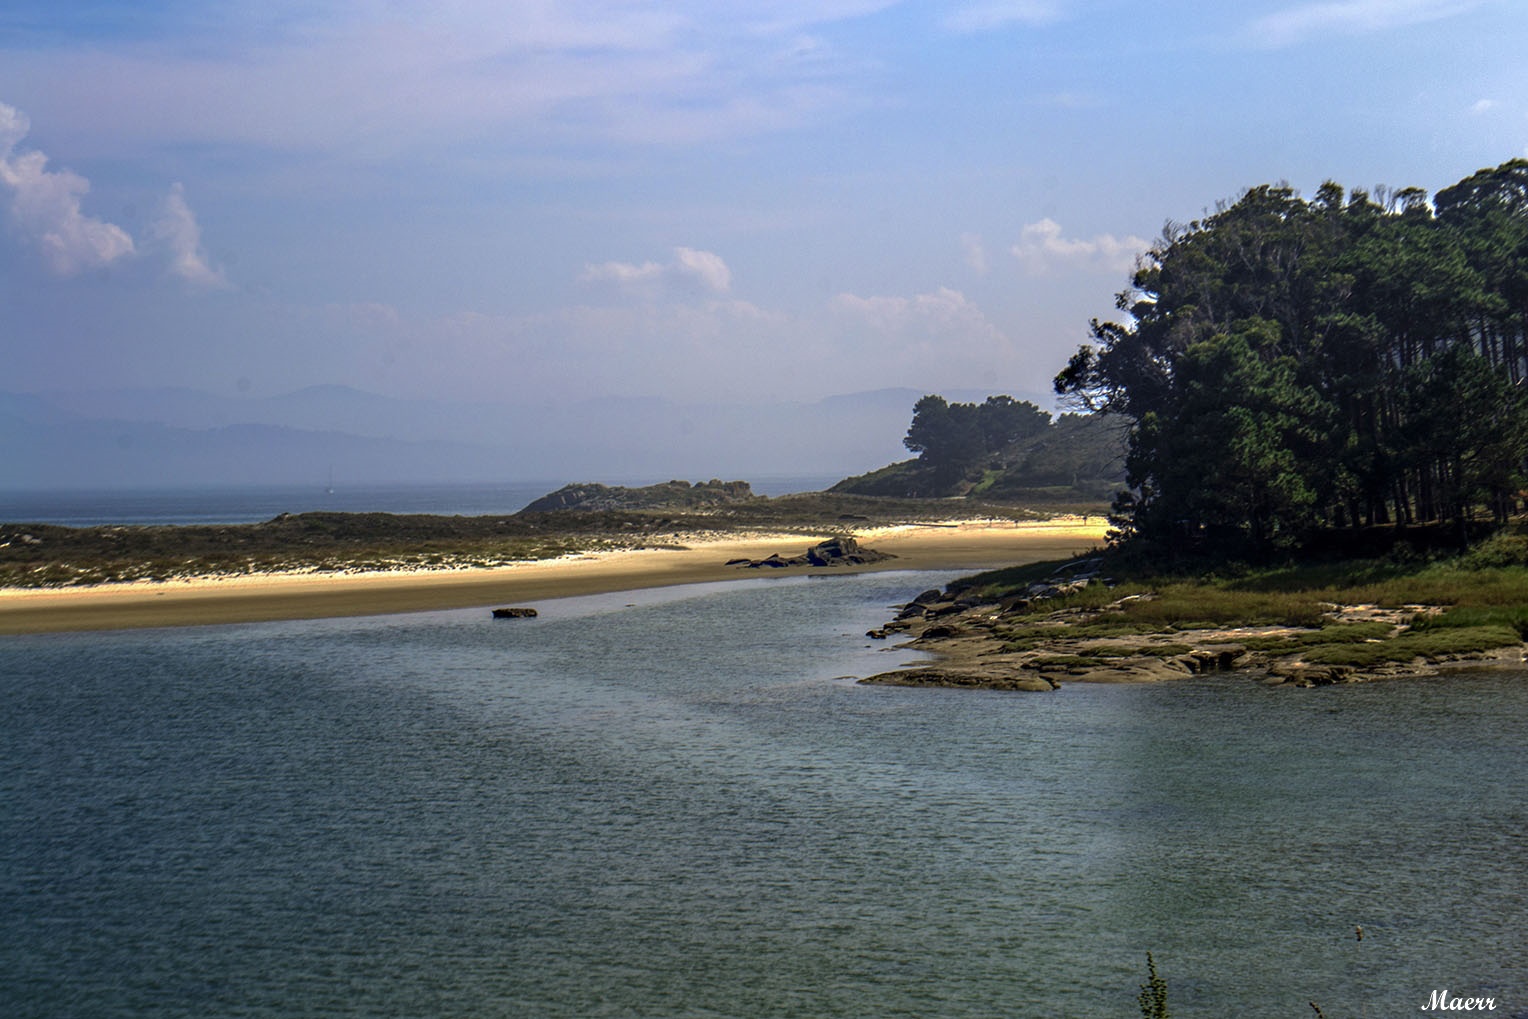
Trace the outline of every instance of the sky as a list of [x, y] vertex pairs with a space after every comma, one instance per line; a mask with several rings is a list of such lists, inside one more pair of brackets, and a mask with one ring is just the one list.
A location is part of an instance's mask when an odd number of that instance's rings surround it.
[[889, 387], [1043, 395], [1096, 316], [1110, 318], [1136, 258], [1170, 221], [1190, 221], [1250, 186], [1284, 181], [1308, 196], [1321, 184], [1438, 188], [1528, 152], [1528, 14], [1520, 0], [1167, 0], [973, 0], [944, 4], [863, 0], [783, 0], [759, 3], [322, 0], [9, 0], [0, 7], [0, 390], [17, 393], [176, 385], [235, 397], [339, 384], [399, 398], [540, 403], [609, 395], [703, 402], [800, 400]]

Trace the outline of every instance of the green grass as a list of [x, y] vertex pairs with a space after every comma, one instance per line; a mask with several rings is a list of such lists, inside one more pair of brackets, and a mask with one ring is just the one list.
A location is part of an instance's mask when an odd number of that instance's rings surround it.
[[1144, 623], [1150, 622], [1167, 629], [1194, 629], [1235, 625], [1246, 626], [1320, 626], [1323, 618], [1323, 599], [1297, 592], [1267, 592], [1239, 590], [1218, 582], [1200, 583], [1176, 582], [1162, 585], [1155, 598], [1134, 601], [1124, 607], [1123, 612], [1130, 619]]
[[1319, 630], [1257, 637], [1242, 638], [1238, 641], [1250, 651], [1277, 655], [1288, 654], [1320, 647], [1337, 647], [1389, 639], [1394, 628], [1390, 623], [1378, 622], [1338, 623], [1328, 619]]
[[1513, 630], [1523, 639], [1528, 640], [1528, 604], [1486, 604], [1482, 605], [1458, 605], [1437, 616], [1416, 618], [1409, 628], [1414, 632], [1423, 632], [1462, 628], [1501, 627]]
[[1391, 640], [1376, 643], [1319, 645], [1304, 651], [1301, 656], [1303, 660], [1317, 664], [1367, 666], [1396, 662], [1406, 662], [1418, 658], [1437, 660], [1453, 656], [1466, 656], [1520, 644], [1523, 637], [1514, 629], [1502, 626], [1475, 626], [1469, 627], [1436, 629], [1422, 632], [1408, 631]]
[[1077, 667], [1090, 668], [1101, 667], [1105, 661], [1100, 657], [1071, 654], [1059, 654], [1036, 658], [1027, 664], [1035, 668], [1072, 668]]
[[[1528, 566], [1508, 561], [1520, 551], [1514, 536], [1478, 555], [1447, 561], [1401, 563], [1377, 560], [1295, 566], [1194, 579], [1135, 575], [1112, 587], [1097, 583], [1062, 597], [1032, 602], [1026, 609], [1008, 615], [1000, 632], [1004, 651], [1039, 651], [1061, 640], [1171, 634], [1189, 630], [1240, 627], [1288, 627], [1301, 632], [1240, 638], [1248, 650], [1270, 656], [1298, 655], [1308, 663], [1362, 667], [1420, 659], [1435, 660], [1478, 654], [1528, 641]], [[1064, 574], [1065, 565], [1051, 562], [991, 571], [951, 587], [962, 593], [1000, 600], [1023, 595], [1031, 585]], [[1367, 605], [1399, 609], [1413, 605], [1440, 606], [1444, 611], [1435, 615], [1415, 614], [1401, 630], [1387, 621], [1338, 622], [1327, 615], [1333, 605]], [[1148, 651], [1123, 643], [1098, 645], [1081, 651], [1092, 661], [1144, 653], [1181, 654], [1190, 649], [1176, 641]], [[1051, 618], [1058, 611], [1087, 615], [1084, 619]]]
[[1190, 645], [1178, 643], [1142, 645], [1121, 644], [1095, 645], [1088, 648], [1088, 653], [1099, 658], [1121, 658], [1142, 656], [1155, 657], [1173, 657], [1190, 653], [1193, 649]]

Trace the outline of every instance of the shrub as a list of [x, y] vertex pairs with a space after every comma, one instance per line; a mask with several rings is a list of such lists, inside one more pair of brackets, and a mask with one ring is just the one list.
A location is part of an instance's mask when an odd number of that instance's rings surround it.
[[1171, 1019], [1167, 1004], [1167, 982], [1158, 974], [1152, 954], [1148, 951], [1148, 983], [1140, 985], [1138, 999], [1143, 1019]]

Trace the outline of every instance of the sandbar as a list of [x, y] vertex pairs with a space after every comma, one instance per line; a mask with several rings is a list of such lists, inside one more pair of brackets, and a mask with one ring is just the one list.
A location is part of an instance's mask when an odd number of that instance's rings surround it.
[[978, 570], [1069, 556], [1102, 545], [1106, 526], [1102, 518], [1061, 517], [1042, 521], [958, 521], [860, 530], [854, 535], [865, 545], [897, 558], [863, 566], [759, 571], [724, 565], [731, 558], [761, 559], [773, 553], [797, 556], [816, 540], [799, 534], [762, 534], [680, 537], [675, 542], [685, 547], [601, 552], [487, 568], [447, 570], [280, 574], [109, 584], [57, 589], [0, 589], [0, 634], [11, 634], [203, 625], [386, 614], [505, 605], [534, 605], [538, 600], [726, 580], [763, 580], [784, 575], [877, 570]]

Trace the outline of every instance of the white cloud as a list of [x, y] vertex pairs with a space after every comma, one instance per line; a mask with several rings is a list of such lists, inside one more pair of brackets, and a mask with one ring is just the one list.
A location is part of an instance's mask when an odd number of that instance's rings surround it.
[[1491, 99], [1483, 98], [1474, 103], [1471, 107], [1471, 113], [1475, 115], [1482, 115], [1490, 111], [1498, 105], [1496, 101]]
[[599, 264], [588, 264], [580, 277], [582, 280], [590, 282], [609, 281], [625, 287], [661, 279], [665, 273], [665, 266], [650, 261], [639, 264], [612, 261]]
[[0, 102], [0, 159], [7, 159], [14, 148], [30, 132], [30, 121], [22, 111]]
[[1284, 9], [1256, 20], [1248, 27], [1247, 35], [1255, 43], [1266, 46], [1283, 46], [1305, 41], [1314, 37], [1374, 33], [1452, 17], [1478, 6], [1478, 0], [1332, 0], [1332, 2], [1306, 3]]
[[[1021, 347], [962, 292], [945, 286], [912, 296], [839, 294], [830, 302], [829, 315], [818, 327], [832, 338], [834, 354], [839, 360], [852, 359], [856, 372], [863, 372], [867, 388], [890, 385], [915, 385], [927, 392], [985, 385], [1029, 385], [1024, 367], [1027, 358]], [[1016, 380], [998, 384], [999, 379]]]
[[694, 280], [707, 290], [714, 293], [727, 293], [731, 287], [731, 271], [720, 256], [710, 252], [681, 247], [675, 249], [676, 253], [675, 272], [684, 277]]
[[1060, 224], [1048, 218], [1023, 227], [1019, 242], [1010, 249], [1029, 273], [1041, 275], [1063, 266], [1092, 271], [1117, 273], [1130, 271], [1134, 266], [1136, 258], [1150, 247], [1150, 241], [1131, 235], [1121, 238], [1108, 234], [1102, 234], [1086, 240], [1065, 238]]
[[90, 46], [5, 50], [6, 74], [49, 94], [50, 117], [103, 151], [162, 143], [230, 143], [290, 151], [322, 151], [364, 160], [456, 141], [495, 139], [506, 148], [530, 148], [536, 141], [598, 138], [664, 144], [753, 136], [800, 126], [875, 102], [879, 65], [859, 56], [852, 40], [834, 46], [812, 28], [840, 26], [890, 5], [891, 0], [815, 4], [799, 0], [734, 8], [705, 0], [658, 5], [612, 0], [458, 0], [441, 4], [351, 3], [300, 6], [291, 16], [209, 14], [164, 37], [102, 40]]
[[[729, 296], [686, 301], [662, 300], [567, 306], [530, 314], [484, 314], [472, 311], [420, 318], [373, 306], [332, 306], [315, 319], [332, 336], [368, 353], [355, 359], [375, 376], [364, 381], [371, 386], [497, 398], [508, 385], [551, 399], [602, 393], [678, 396], [723, 393], [738, 401], [825, 397], [854, 389], [898, 386], [971, 387], [997, 374], [1018, 378], [1022, 353], [965, 295], [948, 287], [912, 296], [858, 296], [846, 292], [805, 313], [764, 307]], [[649, 278], [639, 263], [632, 267], [644, 281]]]
[[947, 16], [944, 21], [945, 27], [951, 31], [966, 33], [989, 31], [1017, 24], [1033, 26], [1047, 24], [1060, 19], [1063, 15], [1057, 4], [1046, 0], [989, 0], [981, 3], [967, 4]]
[[83, 214], [80, 200], [91, 188], [87, 179], [68, 170], [47, 170], [48, 156], [37, 150], [19, 153], [14, 150], [30, 131], [30, 122], [23, 112], [0, 102], [0, 184], [9, 194], [10, 219], [28, 241], [36, 246], [54, 274], [67, 277], [88, 269], [105, 267], [136, 252], [132, 238], [121, 227]]
[[985, 245], [981, 236], [973, 233], [963, 233], [960, 239], [966, 264], [979, 274], [984, 275], [988, 272], [989, 267]]
[[850, 293], [841, 293], [834, 300], [834, 307], [885, 333], [906, 334], [928, 338], [961, 335], [975, 339], [992, 340], [1001, 339], [1001, 333], [963, 293], [947, 287], [940, 287], [935, 292], [916, 295], [912, 297], [890, 296], [861, 297]]
[[211, 267], [201, 246], [201, 233], [199, 225], [184, 197], [184, 189], [181, 183], [175, 182], [161, 207], [160, 215], [151, 228], [153, 238], [164, 246], [169, 259], [169, 273], [193, 286], [211, 289], [227, 289], [230, 285], [222, 270]]
[[573, 305], [530, 314], [506, 314], [464, 310], [441, 315], [414, 316], [385, 305], [333, 305], [314, 310], [303, 324], [308, 333], [323, 336], [330, 352], [336, 342], [367, 353], [354, 357], [369, 386], [441, 393], [469, 393], [473, 398], [502, 399], [507, 383], [548, 400], [607, 393], [677, 396], [706, 390], [724, 378], [767, 378], [776, 372], [781, 356], [806, 364], [828, 363], [834, 353], [821, 336], [805, 337], [803, 323], [744, 301], [724, 297], [690, 302], [643, 301], [598, 305]]
[[677, 246], [674, 250], [674, 260], [666, 263], [647, 261], [640, 264], [614, 261], [587, 265], [579, 278], [589, 282], [610, 282], [626, 290], [654, 295], [664, 288], [715, 294], [725, 294], [731, 290], [731, 271], [722, 258], [712, 252]]
[[[744, 25], [751, 32], [770, 34], [799, 30], [814, 26], [860, 18], [897, 5], [900, 0], [773, 0], [775, 2], [750, 4]], [[723, 5], [723, 11], [730, 14], [730, 9]]]

